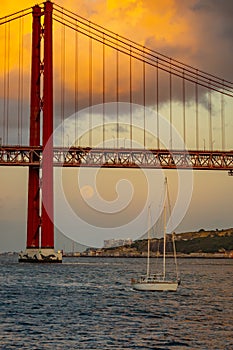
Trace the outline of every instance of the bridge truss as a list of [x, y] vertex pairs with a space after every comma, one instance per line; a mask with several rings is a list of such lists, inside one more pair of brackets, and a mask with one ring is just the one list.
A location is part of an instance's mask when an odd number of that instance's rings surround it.
[[[106, 148], [74, 147], [69, 148], [59, 147], [53, 148], [53, 166], [72, 167], [92, 167], [115, 168], [134, 168], [163, 169], [177, 169], [210, 170], [228, 170], [232, 175], [233, 169], [233, 151], [224, 152], [220, 151], [195, 151], [167, 150], [145, 149], [129, 149], [125, 148], [117, 149]], [[43, 159], [43, 147], [15, 147], [7, 146], [0, 148], [0, 166], [19, 166], [42, 167]]]

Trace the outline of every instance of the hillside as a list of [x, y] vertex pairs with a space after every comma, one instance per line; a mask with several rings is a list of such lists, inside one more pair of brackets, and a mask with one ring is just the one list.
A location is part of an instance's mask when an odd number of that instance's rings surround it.
[[[177, 254], [181, 256], [186, 256], [191, 254], [203, 256], [206, 254], [217, 254], [222, 257], [231, 255], [233, 251], [233, 228], [220, 230], [213, 230], [207, 231], [202, 229], [197, 232], [190, 232], [174, 234]], [[102, 256], [147, 256], [147, 239], [143, 239], [132, 242], [132, 244], [119, 247], [96, 249], [90, 249], [81, 255]], [[151, 255], [155, 256], [162, 253], [163, 249], [163, 239], [151, 239]], [[166, 248], [167, 253], [172, 252], [172, 236], [167, 234], [167, 244]]]
[[[190, 232], [175, 234], [175, 238], [176, 246], [177, 253], [182, 253], [187, 254], [200, 252], [205, 253], [215, 253], [220, 252], [229, 251], [233, 250], [233, 230], [231, 227], [230, 229], [222, 230], [221, 231], [217, 230], [206, 231], [203, 229], [197, 232]], [[143, 252], [147, 250], [147, 240], [143, 240], [141, 241], [135, 241], [131, 246], [131, 248], [135, 247], [137, 251]], [[158, 251], [162, 252], [163, 240], [153, 239], [151, 243], [151, 251], [154, 252]], [[167, 245], [167, 251], [169, 251], [169, 246], [171, 246], [171, 238], [168, 234]]]

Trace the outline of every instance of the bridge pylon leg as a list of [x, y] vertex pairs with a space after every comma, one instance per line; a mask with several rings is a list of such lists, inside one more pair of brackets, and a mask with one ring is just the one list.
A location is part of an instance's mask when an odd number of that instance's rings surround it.
[[[43, 148], [42, 179], [40, 180], [40, 167], [29, 167], [28, 192], [28, 210], [27, 233], [27, 247], [25, 252], [20, 253], [19, 258], [19, 262], [62, 262], [62, 253], [54, 251], [53, 192], [53, 90], [52, 57], [52, 3], [48, 0], [44, 5], [44, 79], [43, 116]], [[40, 51], [42, 31], [40, 22], [42, 14], [40, 6], [36, 5], [33, 9], [32, 57], [31, 86], [30, 130], [30, 146], [36, 146], [40, 145], [40, 115], [41, 105], [40, 88], [41, 68]], [[40, 192], [42, 192], [42, 207], [40, 215]], [[40, 182], [42, 183], [42, 187], [40, 191]]]

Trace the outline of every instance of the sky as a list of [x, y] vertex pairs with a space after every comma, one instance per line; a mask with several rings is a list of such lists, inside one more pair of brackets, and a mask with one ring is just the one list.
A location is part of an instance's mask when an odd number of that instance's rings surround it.
[[[130, 170], [90, 170], [62, 169], [61, 171], [55, 170], [55, 223], [58, 229], [70, 238], [87, 245], [102, 246], [104, 239], [129, 237], [135, 239], [144, 234], [148, 224], [147, 212], [150, 203], [153, 209], [155, 220], [158, 216], [164, 176], [167, 175], [172, 200], [176, 205], [176, 212], [170, 225], [176, 232], [191, 231], [202, 229], [218, 229], [232, 227], [232, 209], [233, 179], [224, 171], [199, 171], [185, 172]], [[76, 1], [69, 0], [55, 2], [59, 5], [85, 18], [134, 41], [168, 56], [229, 81], [233, 81], [232, 55], [233, 51], [233, 4], [231, 0], [166, 0], [160, 1], [118, 0], [105, 0]], [[0, 167], [0, 251], [20, 250], [25, 248], [26, 233], [27, 185], [27, 169], [6, 168]], [[70, 144], [72, 137], [69, 132], [73, 125], [75, 84], [74, 63], [74, 37], [68, 30], [64, 33], [60, 27], [55, 25], [58, 34], [54, 39], [55, 56], [54, 67], [55, 118], [58, 126], [63, 114], [68, 121], [66, 125], [65, 142]], [[89, 133], [84, 132], [89, 111], [85, 109], [88, 104], [88, 59], [84, 56], [89, 42], [79, 39], [79, 59], [83, 64], [79, 70], [79, 105], [85, 110], [80, 114], [79, 125], [83, 133], [82, 140], [88, 139]], [[28, 110], [29, 98], [30, 64], [30, 23], [26, 18], [23, 24], [24, 35], [23, 40], [24, 47], [23, 62], [20, 69], [24, 72], [24, 79], [20, 83], [23, 88], [22, 105], [23, 111]], [[16, 48], [20, 45], [17, 25], [13, 25], [10, 34], [15, 46], [11, 44], [9, 68], [13, 82], [18, 73], [19, 52]], [[106, 102], [114, 101], [114, 86], [111, 79], [115, 73], [111, 64], [115, 59], [114, 53], [106, 48]], [[119, 92], [120, 100], [126, 103], [128, 94], [127, 65], [120, 54]], [[96, 92], [93, 96], [93, 103], [101, 103], [101, 86], [102, 82], [101, 63], [96, 60], [93, 64], [93, 83]], [[0, 10], [2, 16], [34, 5], [33, 1], [5, 1], [1, 1]], [[216, 116], [213, 120], [213, 137], [212, 142], [216, 147], [221, 148], [220, 124], [218, 107], [214, 107]], [[141, 103], [141, 78], [137, 64], [134, 65], [134, 103]], [[226, 115], [226, 136], [228, 136], [227, 147], [231, 147], [232, 106], [227, 100]], [[146, 97], [149, 108], [153, 108], [153, 93], [154, 82], [148, 68]], [[19, 85], [11, 83], [10, 99], [11, 111], [17, 109], [17, 96]], [[166, 89], [162, 79], [161, 108], [160, 112], [165, 118], [168, 109]], [[108, 142], [113, 145], [116, 141], [115, 129], [111, 124], [114, 112], [110, 112]], [[193, 95], [190, 91], [187, 109], [190, 113], [189, 126], [192, 130], [191, 118], [194, 114]], [[200, 146], [209, 145], [207, 129], [202, 129], [199, 136]], [[12, 143], [17, 143], [16, 119], [9, 120], [12, 133]], [[206, 118], [206, 97], [204, 93], [200, 102], [200, 112]], [[120, 146], [127, 144], [127, 128], [122, 127]], [[23, 129], [23, 140], [27, 140], [27, 121], [18, 117]], [[195, 148], [194, 135], [190, 132], [187, 138], [187, 147]], [[1, 65], [0, 75], [1, 89], [1, 104], [3, 96], [4, 65]], [[63, 44], [65, 40], [65, 67], [61, 67], [62, 56], [60, 52]], [[177, 96], [173, 106], [174, 111], [178, 114], [181, 97]], [[62, 89], [64, 85], [65, 97], [65, 107], [62, 112], [61, 103]], [[0, 34], [1, 49], [4, 50], [4, 29]], [[98, 57], [100, 48], [93, 45], [93, 50]], [[179, 119], [176, 125], [179, 132], [182, 128]], [[139, 117], [135, 111], [135, 121]]]

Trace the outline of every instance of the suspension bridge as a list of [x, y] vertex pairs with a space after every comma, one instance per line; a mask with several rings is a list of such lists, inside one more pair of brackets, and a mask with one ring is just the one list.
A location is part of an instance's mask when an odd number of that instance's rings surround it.
[[53, 167], [89, 167], [124, 168], [219, 170], [224, 170], [233, 176], [232, 111], [233, 83], [166, 56], [98, 25], [50, 1], [1, 18], [0, 22], [1, 38], [3, 50], [1, 70], [0, 130], [0, 166], [25, 166], [29, 167], [28, 198], [27, 249], [20, 257], [19, 261], [40, 262], [61, 262], [61, 254], [54, 251], [54, 238]]

